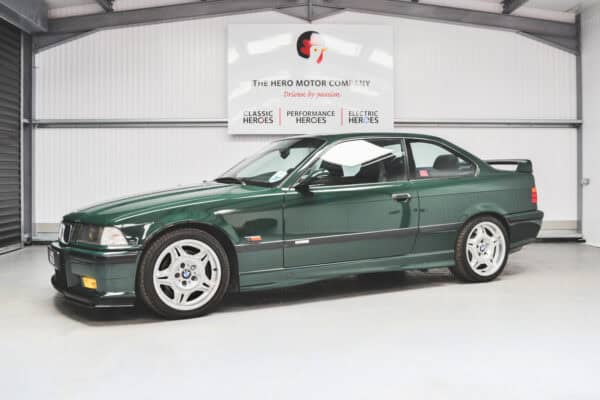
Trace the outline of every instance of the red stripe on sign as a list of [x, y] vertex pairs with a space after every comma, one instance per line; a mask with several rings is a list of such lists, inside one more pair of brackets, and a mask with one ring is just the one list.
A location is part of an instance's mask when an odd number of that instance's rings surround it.
[[280, 127], [282, 123], [282, 111], [280, 107], [278, 110], [278, 123]]
[[344, 122], [344, 110], [345, 109], [341, 108], [341, 114], [340, 112], [341, 116], [340, 118], [341, 122], [341, 126], [343, 126]]

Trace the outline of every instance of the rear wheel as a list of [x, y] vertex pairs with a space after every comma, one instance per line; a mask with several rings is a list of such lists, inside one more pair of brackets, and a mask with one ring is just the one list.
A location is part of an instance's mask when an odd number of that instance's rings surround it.
[[225, 251], [219, 242], [212, 236], [204, 231], [188, 228], [169, 232], [150, 245], [140, 264], [138, 276], [138, 292], [140, 297], [149, 308], [161, 316], [168, 318], [183, 318], [196, 317], [210, 312], [219, 304], [225, 293], [228, 286], [230, 273], [229, 262]]
[[502, 273], [508, 258], [508, 235], [503, 225], [497, 218], [490, 216], [481, 216], [468, 221], [458, 234], [455, 250], [455, 264], [451, 269], [452, 273], [461, 280], [468, 282], [483, 282], [492, 280]]

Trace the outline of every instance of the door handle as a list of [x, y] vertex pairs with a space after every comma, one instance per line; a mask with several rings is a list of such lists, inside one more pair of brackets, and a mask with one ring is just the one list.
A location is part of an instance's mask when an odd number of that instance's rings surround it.
[[408, 201], [412, 198], [411, 194], [407, 193], [395, 193], [397, 194], [392, 194], [392, 199], [399, 202], [406, 202]]

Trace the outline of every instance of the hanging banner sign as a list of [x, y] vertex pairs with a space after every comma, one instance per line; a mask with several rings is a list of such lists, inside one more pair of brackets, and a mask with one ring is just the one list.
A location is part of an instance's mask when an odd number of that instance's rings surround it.
[[230, 134], [302, 134], [348, 132], [384, 132], [393, 130], [394, 57], [392, 27], [384, 26], [344, 25], [313, 25], [303, 24], [265, 25], [229, 25], [228, 42], [228, 127]]

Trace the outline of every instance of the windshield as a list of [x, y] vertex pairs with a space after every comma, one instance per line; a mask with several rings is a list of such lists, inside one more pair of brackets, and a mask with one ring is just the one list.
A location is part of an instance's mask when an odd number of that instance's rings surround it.
[[294, 138], [274, 142], [257, 154], [242, 161], [219, 177], [217, 181], [236, 183], [235, 182], [267, 186], [273, 186], [277, 184], [287, 177], [299, 164], [311, 155], [325, 142], [321, 139], [313, 138]]

